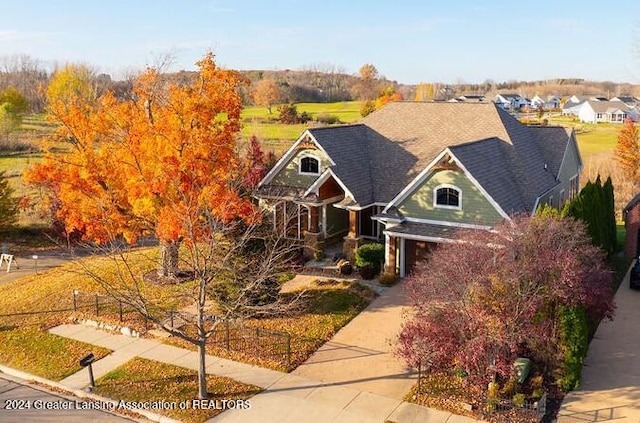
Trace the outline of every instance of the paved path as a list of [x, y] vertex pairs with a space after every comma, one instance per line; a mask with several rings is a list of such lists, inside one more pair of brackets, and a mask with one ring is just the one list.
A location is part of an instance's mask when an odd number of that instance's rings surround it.
[[[137, 421], [121, 416], [115, 415], [105, 411], [80, 409], [85, 402], [77, 398], [52, 393], [31, 385], [27, 385], [24, 381], [4, 374], [0, 376], [0, 422], [59, 422], [63, 421], [68, 423], [83, 422], [123, 423]], [[71, 409], [65, 410], [61, 409], [51, 410], [41, 409], [46, 405], [50, 406], [63, 405], [67, 406]], [[23, 409], [8, 409], [19, 405]]]
[[367, 308], [344, 327], [303, 364], [296, 369], [293, 374], [381, 395], [401, 401], [417, 380], [415, 372], [407, 368], [401, 360], [393, 355], [393, 342], [400, 331], [403, 311], [406, 303], [403, 286], [399, 284], [390, 289], [370, 304]]
[[558, 423], [577, 423], [615, 421], [617, 423], [640, 423], [640, 292], [629, 289], [628, 274], [615, 295], [617, 306], [616, 314], [613, 321], [602, 321], [591, 343], [583, 370], [581, 389], [566, 396], [558, 416]]
[[0, 285], [29, 275], [42, 272], [51, 268], [59, 266], [72, 260], [71, 256], [56, 252], [44, 252], [42, 253], [37, 253], [38, 259], [34, 259], [32, 255], [26, 256], [16, 256], [9, 272], [7, 272], [7, 266], [4, 262], [0, 269]]

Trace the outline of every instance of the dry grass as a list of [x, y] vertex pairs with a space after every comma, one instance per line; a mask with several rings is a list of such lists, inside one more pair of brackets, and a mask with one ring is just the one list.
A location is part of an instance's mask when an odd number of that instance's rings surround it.
[[[112, 399], [137, 402], [144, 401], [162, 401], [177, 405], [174, 410], [152, 410], [157, 413], [186, 422], [195, 423], [203, 422], [224, 411], [218, 408], [195, 410], [190, 401], [197, 397], [197, 373], [191, 370], [171, 365], [143, 359], [135, 358], [96, 381], [95, 393]], [[207, 389], [210, 400], [217, 400], [221, 405], [223, 400], [245, 400], [260, 392], [261, 388], [241, 383], [226, 377], [207, 375]], [[176, 404], [187, 401], [188, 407], [183, 410]]]

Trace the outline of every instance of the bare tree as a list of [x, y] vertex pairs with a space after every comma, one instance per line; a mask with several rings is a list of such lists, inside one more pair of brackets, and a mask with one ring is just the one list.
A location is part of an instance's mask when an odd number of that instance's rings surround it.
[[[221, 323], [230, 318], [283, 314], [292, 308], [298, 298], [283, 299], [279, 294], [279, 276], [290, 270], [298, 245], [276, 233], [271, 222], [267, 222], [265, 212], [257, 210], [252, 216], [244, 220], [236, 219], [226, 222], [211, 217], [206, 211], [196, 219], [188, 219], [189, 237], [200, 242], [183, 242], [181, 256], [182, 282], [178, 282], [177, 301], [190, 311], [175, 314], [175, 318], [169, 318], [174, 311], [148, 295], [146, 288], [156, 274], [153, 270], [146, 275], [137, 274], [132, 260], [142, 260], [141, 255], [128, 255], [129, 250], [116, 239], [99, 250], [113, 261], [115, 271], [111, 274], [105, 274], [104, 266], [95, 267], [84, 261], [82, 271], [92, 277], [110, 296], [135, 310], [159, 328], [174, 336], [197, 346], [199, 355], [198, 392], [199, 398], [206, 398], [206, 343]], [[155, 262], [158, 257], [147, 257]]]

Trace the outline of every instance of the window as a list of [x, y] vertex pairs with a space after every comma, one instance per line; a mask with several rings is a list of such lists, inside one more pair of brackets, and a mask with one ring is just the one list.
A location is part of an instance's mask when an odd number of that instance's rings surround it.
[[320, 173], [319, 166], [319, 160], [314, 157], [306, 156], [301, 159], [300, 163], [299, 172], [301, 174], [312, 174], [317, 175]]
[[578, 193], [579, 189], [579, 184], [578, 175], [576, 175], [570, 179], [569, 184], [569, 198], [570, 202]]
[[449, 186], [440, 186], [436, 187], [434, 197], [434, 206], [437, 207], [444, 208], [461, 209], [461, 191], [455, 187]]

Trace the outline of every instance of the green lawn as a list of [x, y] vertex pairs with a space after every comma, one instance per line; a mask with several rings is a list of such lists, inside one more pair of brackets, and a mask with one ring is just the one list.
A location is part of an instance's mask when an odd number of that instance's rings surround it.
[[[249, 106], [242, 111], [243, 127], [241, 134], [246, 139], [254, 135], [262, 142], [264, 150], [271, 151], [279, 155], [288, 149], [293, 142], [301, 135], [304, 130], [317, 123], [312, 121], [307, 124], [286, 125], [275, 121], [278, 115], [277, 106], [272, 106], [272, 113], [270, 116], [265, 107]], [[350, 102], [324, 103], [296, 103], [298, 113], [307, 112], [315, 119], [321, 115], [336, 116], [341, 123], [351, 123], [360, 120], [360, 102], [352, 101]]]
[[[298, 113], [307, 112], [315, 119], [318, 115], [325, 114], [336, 116], [342, 123], [351, 123], [361, 119], [360, 110], [361, 102], [357, 101], [346, 101], [348, 102], [325, 103], [295, 103]], [[278, 115], [277, 105], [272, 106], [272, 115], [268, 114], [266, 107], [258, 106], [248, 106], [244, 108], [241, 115], [243, 119], [248, 120], [252, 118], [269, 119], [276, 119]]]

